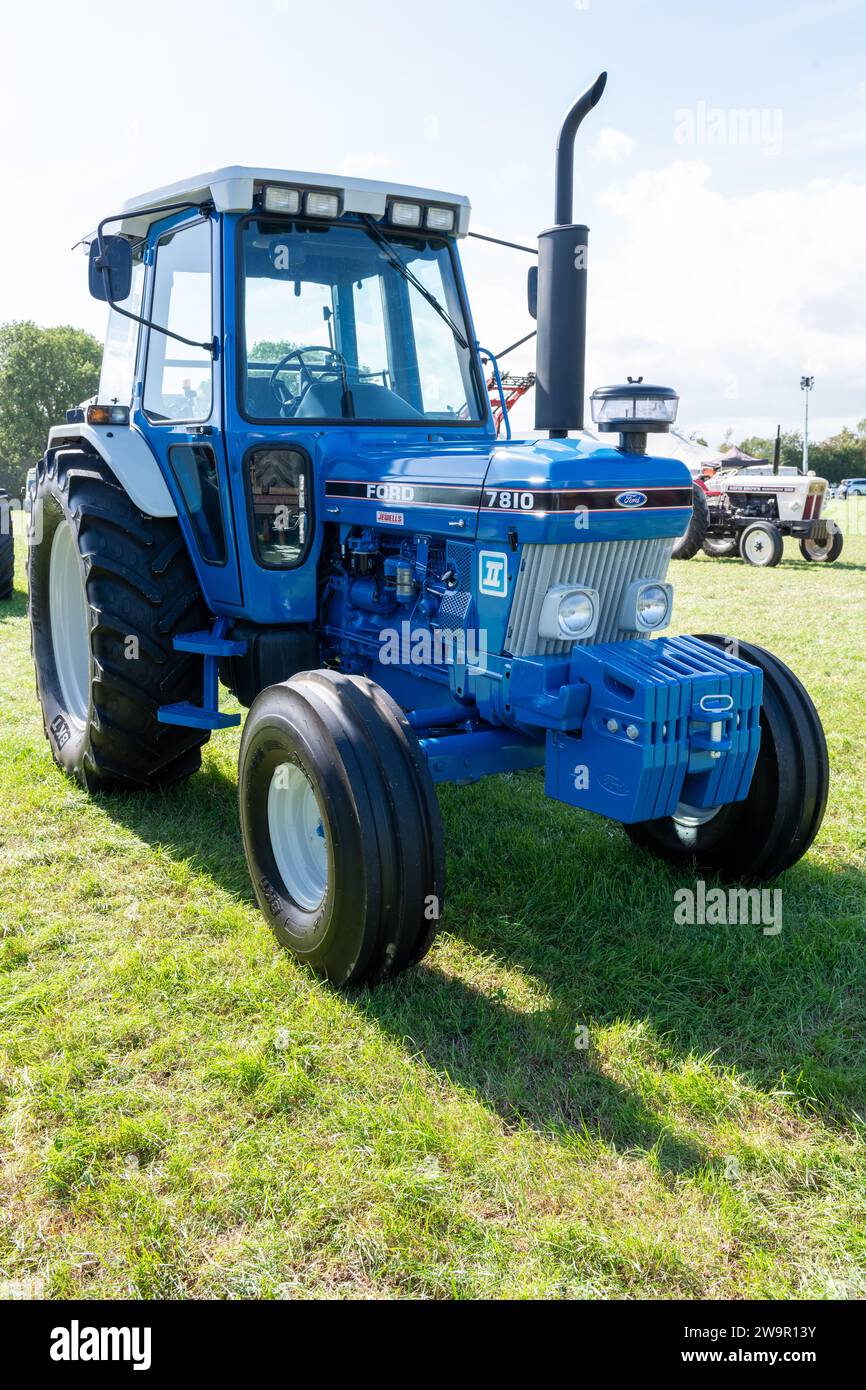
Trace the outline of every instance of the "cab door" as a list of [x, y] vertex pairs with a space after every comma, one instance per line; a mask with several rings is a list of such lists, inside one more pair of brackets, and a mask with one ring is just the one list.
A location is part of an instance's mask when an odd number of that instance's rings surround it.
[[[146, 252], [145, 317], [202, 346], [190, 346], [152, 328], [144, 331], [136, 398], [136, 422], [156, 454], [178, 512], [180, 524], [207, 602], [216, 612], [241, 609], [242, 599], [225, 445], [224, 408], [219, 357], [221, 352], [220, 245], [218, 214], [203, 216], [197, 212], [167, 218], [150, 229]], [[213, 353], [203, 345], [214, 343]]]

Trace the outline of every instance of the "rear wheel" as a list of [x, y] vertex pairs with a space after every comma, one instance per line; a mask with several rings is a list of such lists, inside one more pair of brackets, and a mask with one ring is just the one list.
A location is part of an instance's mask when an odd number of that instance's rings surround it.
[[12, 532], [11, 517], [8, 494], [0, 488], [0, 601], [4, 601], [12, 597], [14, 586], [14, 537]]
[[672, 551], [672, 558], [686, 560], [694, 557], [700, 550], [706, 538], [710, 522], [706, 492], [697, 484], [693, 484], [693, 511], [686, 533], [675, 541]]
[[827, 530], [826, 540], [822, 543], [810, 537], [805, 537], [800, 540], [799, 547], [803, 558], [813, 563], [833, 563], [843, 551], [843, 532], [838, 527], [832, 526]]
[[712, 557], [724, 557], [733, 556], [738, 553], [738, 540], [734, 538], [717, 538], [708, 536], [703, 542], [703, 552]]
[[[763, 671], [764, 689], [760, 720], [762, 741], [749, 793], [746, 800], [709, 810], [680, 805], [673, 816], [623, 827], [633, 841], [676, 865], [697, 864], [735, 882], [758, 883], [771, 879], [798, 861], [812, 844], [823, 819], [829, 784], [829, 767], [825, 737], [819, 716], [804, 686], [783, 662], [760, 646], [739, 642], [737, 654]], [[731, 639], [716, 635], [703, 635], [700, 639], [725, 650]]]
[[56, 762], [89, 789], [167, 785], [196, 771], [207, 732], [158, 723], [158, 706], [201, 697], [201, 668], [198, 658], [173, 651], [173, 635], [205, 626], [207, 614], [176, 519], [148, 518], [135, 507], [102, 460], [76, 449], [61, 450], [41, 467], [35, 493], [43, 521], [41, 542], [29, 548], [28, 565], [32, 649], [45, 730]]
[[746, 562], [756, 567], [773, 567], [779, 564], [782, 557], [784, 545], [783, 538], [779, 530], [770, 523], [758, 521], [748, 526], [742, 532], [739, 543], [740, 555]]
[[258, 901], [279, 942], [338, 986], [381, 980], [418, 961], [429, 949], [441, 915], [444, 884], [443, 834], [435, 792], [423, 755], [403, 713], [386, 692], [369, 680], [323, 670], [299, 674], [262, 692], [253, 703], [244, 728], [239, 759], [239, 798], [242, 835], [247, 862]]

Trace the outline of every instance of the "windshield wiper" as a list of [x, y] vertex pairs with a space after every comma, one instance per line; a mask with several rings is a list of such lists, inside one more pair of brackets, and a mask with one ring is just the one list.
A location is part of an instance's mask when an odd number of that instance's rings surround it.
[[468, 342], [445, 308], [402, 259], [375, 223], [367, 216], [363, 216], [361, 220], [367, 232], [382, 248], [388, 261], [406, 281], [415, 287], [418, 291], [449, 327], [460, 346], [464, 349], [468, 349]]

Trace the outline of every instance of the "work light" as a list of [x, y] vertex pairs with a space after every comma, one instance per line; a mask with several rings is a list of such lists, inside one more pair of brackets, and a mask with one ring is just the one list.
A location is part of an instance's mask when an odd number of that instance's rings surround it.
[[599, 611], [599, 596], [596, 590], [568, 585], [557, 585], [549, 589], [544, 599], [539, 620], [539, 635], [544, 638], [569, 641], [590, 637], [597, 627]]
[[453, 231], [455, 216], [453, 209], [432, 206], [427, 208], [425, 223], [428, 229], [447, 233]]
[[415, 228], [421, 226], [422, 208], [418, 204], [402, 201], [391, 201], [389, 209], [389, 219], [395, 225], [403, 227]]
[[305, 210], [308, 215], [318, 217], [336, 218], [339, 214], [340, 200], [338, 195], [311, 191], [306, 194], [305, 203]]
[[266, 211], [278, 213], [296, 214], [300, 211], [301, 195], [299, 190], [277, 186], [267, 186], [264, 191], [263, 203]]
[[619, 619], [620, 629], [627, 631], [653, 631], [669, 625], [671, 615], [673, 591], [670, 584], [642, 580], [638, 580], [627, 587], [623, 598]]

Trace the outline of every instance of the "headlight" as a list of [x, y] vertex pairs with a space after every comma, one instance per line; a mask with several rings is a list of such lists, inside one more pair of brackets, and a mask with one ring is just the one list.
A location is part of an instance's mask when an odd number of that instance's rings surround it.
[[548, 591], [543, 602], [539, 622], [539, 636], [549, 639], [571, 641], [592, 636], [598, 624], [599, 596], [595, 590], [565, 585], [556, 585]]
[[670, 584], [638, 580], [631, 584], [626, 590], [620, 612], [619, 623], [620, 628], [626, 631], [653, 631], [669, 625], [671, 615], [673, 594]]

